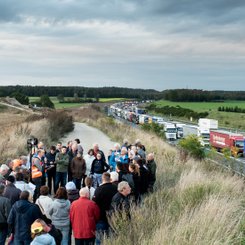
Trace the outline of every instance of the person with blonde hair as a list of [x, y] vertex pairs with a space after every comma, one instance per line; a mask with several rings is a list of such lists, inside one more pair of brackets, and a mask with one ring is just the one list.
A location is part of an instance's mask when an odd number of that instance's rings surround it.
[[56, 243], [53, 237], [45, 231], [43, 226], [41, 222], [39, 220], [35, 220], [31, 226], [31, 230], [33, 241], [29, 244], [32, 245], [56, 245]]

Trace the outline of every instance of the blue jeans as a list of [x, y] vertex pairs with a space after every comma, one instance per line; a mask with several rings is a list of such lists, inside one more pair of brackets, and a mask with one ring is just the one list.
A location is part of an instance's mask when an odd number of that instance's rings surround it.
[[101, 220], [100, 219], [96, 225], [96, 245], [100, 245], [101, 243], [102, 238], [103, 240], [104, 235], [108, 235], [109, 231], [109, 226], [107, 222]]
[[60, 230], [62, 234], [62, 238], [61, 245], [68, 245], [69, 237], [69, 232], [70, 226], [66, 227], [66, 226], [64, 227], [60, 226], [56, 226], [56, 228], [60, 229]]
[[4, 245], [7, 237], [8, 231], [8, 226], [7, 223], [5, 228], [1, 228], [0, 231], [0, 245]]
[[59, 184], [61, 184], [61, 187], [65, 187], [65, 186], [67, 182], [67, 172], [56, 172], [55, 181], [55, 194], [58, 188], [59, 188]]
[[31, 241], [32, 240], [28, 240], [22, 241], [14, 239], [14, 243], [12, 244], [17, 245], [30, 245]]
[[96, 189], [102, 182], [102, 174], [98, 174], [94, 173], [93, 176], [93, 187]]

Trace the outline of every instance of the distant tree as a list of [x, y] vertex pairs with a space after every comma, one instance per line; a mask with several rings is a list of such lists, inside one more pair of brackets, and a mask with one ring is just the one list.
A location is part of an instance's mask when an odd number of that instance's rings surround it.
[[80, 100], [79, 97], [78, 93], [75, 92], [73, 98], [74, 96], [74, 101], [77, 102]]
[[42, 95], [40, 98], [40, 102], [43, 107], [45, 107], [54, 108], [54, 104], [53, 103], [50, 99], [48, 95]]
[[29, 104], [29, 97], [17, 91], [17, 92], [12, 93], [10, 97], [12, 97], [16, 99], [19, 103], [27, 105]]

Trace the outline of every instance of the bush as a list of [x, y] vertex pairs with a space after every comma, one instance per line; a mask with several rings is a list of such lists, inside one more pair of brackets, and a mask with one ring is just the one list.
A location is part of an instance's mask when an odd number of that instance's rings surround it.
[[63, 111], [54, 111], [49, 113], [47, 117], [49, 124], [48, 134], [50, 137], [51, 141], [56, 141], [60, 139], [64, 134], [70, 132], [74, 129], [74, 125], [73, 118], [72, 116], [67, 115], [67, 113]]
[[204, 148], [201, 144], [197, 136], [193, 135], [191, 135], [185, 138], [180, 140], [179, 144], [178, 144], [182, 149], [183, 150], [192, 157], [196, 159], [200, 160], [205, 158], [205, 153]]
[[149, 131], [154, 133], [158, 136], [164, 138], [165, 138], [165, 136], [163, 126], [160, 125], [155, 123], [150, 123], [152, 124], [144, 124], [140, 127], [145, 131]]

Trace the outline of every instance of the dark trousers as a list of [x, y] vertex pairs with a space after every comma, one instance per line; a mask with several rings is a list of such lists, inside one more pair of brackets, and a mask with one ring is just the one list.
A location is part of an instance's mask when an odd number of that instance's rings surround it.
[[42, 177], [40, 177], [32, 179], [33, 184], [36, 186], [33, 197], [33, 202], [35, 203], [37, 199], [40, 195], [40, 189], [42, 185]]
[[6, 237], [7, 239], [8, 230], [8, 226], [6, 223], [6, 227], [2, 227], [0, 230], [0, 245], [5, 245]]
[[56, 172], [55, 183], [55, 194], [58, 188], [59, 188], [59, 184], [62, 186], [60, 187], [65, 187], [65, 186], [67, 182], [67, 172]]
[[95, 238], [83, 239], [76, 239], [75, 237], [75, 245], [94, 245], [95, 241]]
[[49, 192], [49, 194], [52, 194], [52, 186], [55, 190], [55, 185], [56, 169], [54, 168], [47, 171], [48, 182]]
[[81, 188], [81, 184], [82, 178], [80, 179], [76, 178], [72, 178], [74, 179], [72, 180], [76, 186], [76, 189], [80, 190]]
[[96, 225], [96, 245], [100, 245], [102, 240], [105, 235], [108, 236], [109, 232], [109, 224], [106, 222], [102, 220], [99, 220]]

